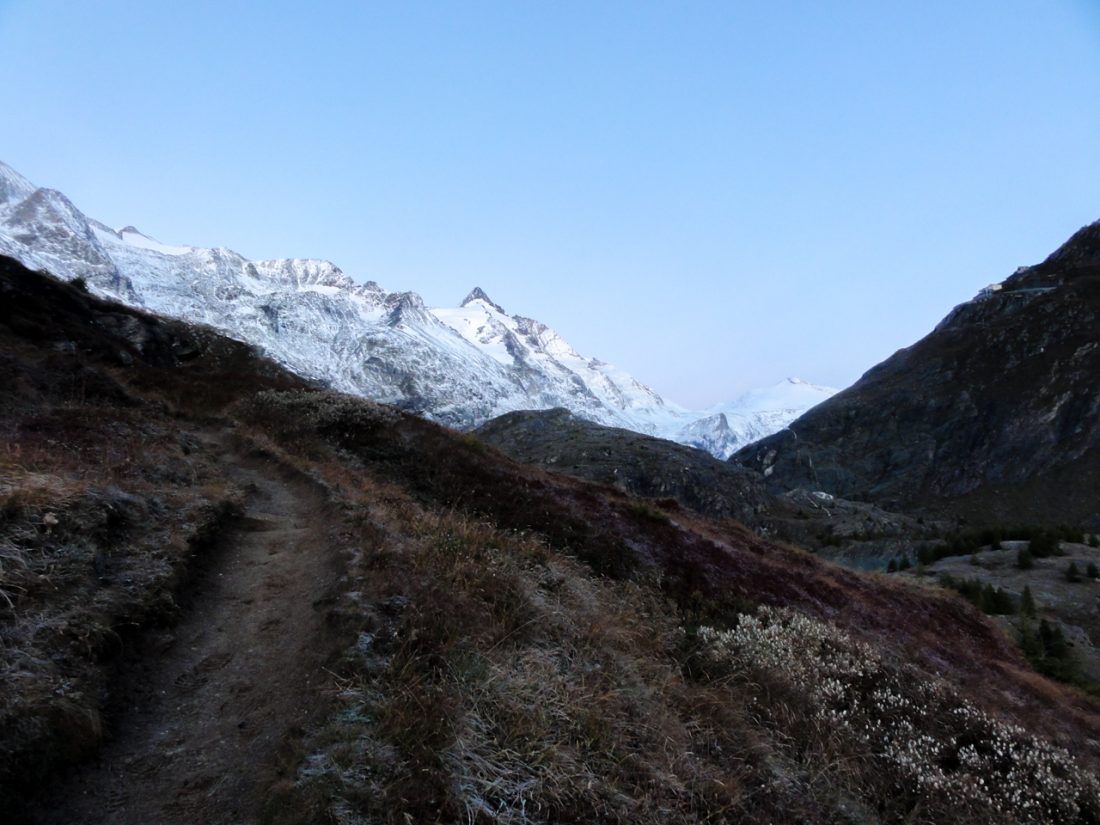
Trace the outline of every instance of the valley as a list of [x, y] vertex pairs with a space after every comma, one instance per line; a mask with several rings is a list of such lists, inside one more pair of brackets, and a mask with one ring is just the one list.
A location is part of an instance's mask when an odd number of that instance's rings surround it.
[[129, 227], [116, 231], [83, 216], [67, 199], [0, 166], [0, 248], [19, 257], [0, 257], [0, 641], [0, 804], [15, 822], [607, 822], [1088, 823], [1100, 820], [1100, 621], [1097, 614], [1098, 350], [1100, 223], [1085, 227], [1052, 255], [954, 309], [934, 331], [839, 393], [792, 379], [706, 412], [680, 409], [615, 367], [581, 356], [541, 322], [507, 313], [476, 287], [457, 309], [429, 309], [417, 295], [354, 282], [327, 261], [249, 261], [231, 251], [165, 246]]
[[[509, 459], [476, 435], [459, 433], [395, 408], [320, 388], [208, 329], [140, 313], [3, 260], [0, 275], [6, 441], [1, 632], [8, 689], [0, 735], [2, 806], [20, 821], [125, 821], [122, 816], [233, 818], [264, 822], [588, 821], [1087, 822], [1100, 814], [1100, 786], [1095, 777], [1100, 721], [1096, 700], [1035, 672], [997, 624], [957, 595], [895, 576], [853, 573], [725, 518], [713, 521], [670, 498], [637, 498], [618, 485], [577, 480]], [[870, 732], [890, 730], [885, 747]]]

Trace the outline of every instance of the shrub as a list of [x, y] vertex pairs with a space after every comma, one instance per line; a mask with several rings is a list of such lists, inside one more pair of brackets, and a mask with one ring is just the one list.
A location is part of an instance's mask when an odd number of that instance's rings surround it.
[[1096, 548], [1100, 547], [1100, 535], [1094, 533], [1089, 536], [1088, 541], [1088, 545], [1091, 547]]
[[891, 559], [888, 564], [886, 570], [887, 573], [890, 574], [897, 572], [898, 568], [897, 563], [895, 559]]
[[643, 501], [636, 500], [627, 505], [630, 512], [647, 520], [660, 523], [667, 523], [671, 521], [669, 515], [662, 510]]
[[1089, 578], [1094, 579], [1100, 578], [1100, 571], [1095, 563], [1090, 562], [1087, 567], [1086, 574]]
[[783, 713], [801, 715], [827, 732], [831, 742], [843, 740], [861, 751], [893, 786], [896, 795], [904, 797], [930, 821], [1090, 822], [1100, 814], [1100, 782], [1063, 750], [987, 714], [960, 697], [947, 683], [889, 663], [867, 644], [858, 641], [829, 624], [781, 608], [760, 607], [754, 615], [742, 615], [736, 627], [728, 631], [700, 628], [699, 635], [715, 660], [743, 673], [748, 680], [769, 680], [792, 698]]
[[1044, 558], [1058, 554], [1060, 548], [1058, 536], [1056, 534], [1048, 532], [1041, 532], [1030, 540], [1028, 549], [1034, 558]]
[[1031, 624], [1020, 629], [1020, 647], [1025, 656], [1036, 670], [1043, 674], [1068, 683], [1083, 685], [1079, 666], [1060, 627], [1043, 619], [1037, 627]]
[[1071, 561], [1067, 566], [1064, 573], [1066, 580], [1072, 583], [1078, 583], [1082, 581], [1082, 576], [1075, 562]]
[[912, 566], [910, 561], [908, 555], [903, 555], [900, 562], [899, 561], [898, 570], [901, 571], [909, 570]]
[[993, 615], [1009, 615], [1015, 613], [1015, 606], [1011, 596], [1004, 590], [987, 583], [983, 586], [980, 580], [976, 578], [964, 579], [960, 580], [944, 573], [940, 578], [940, 583], [944, 586], [957, 592], [985, 613]]

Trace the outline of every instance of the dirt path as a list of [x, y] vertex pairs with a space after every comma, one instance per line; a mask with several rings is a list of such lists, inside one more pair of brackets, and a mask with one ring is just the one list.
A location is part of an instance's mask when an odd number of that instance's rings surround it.
[[336, 577], [335, 556], [325, 532], [324, 501], [309, 485], [286, 474], [275, 462], [249, 458], [229, 466], [228, 474], [248, 491], [245, 518], [212, 553], [211, 563], [194, 585], [181, 622], [160, 639], [152, 638], [121, 680], [127, 687], [126, 706], [116, 713], [114, 737], [105, 744], [97, 759], [77, 770], [49, 791], [41, 823], [173, 823], [202, 824], [252, 822], [263, 801], [262, 792], [275, 779], [278, 763], [298, 727], [314, 714], [327, 681], [322, 665], [326, 652], [323, 603]]

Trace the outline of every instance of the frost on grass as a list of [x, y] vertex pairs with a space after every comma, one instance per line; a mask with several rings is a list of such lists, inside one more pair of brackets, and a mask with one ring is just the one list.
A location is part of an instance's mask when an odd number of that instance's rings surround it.
[[1100, 816], [1100, 782], [1063, 750], [983, 712], [957, 694], [950, 685], [909, 668], [899, 668], [884, 660], [874, 649], [830, 625], [786, 609], [762, 607], [754, 614], [741, 615], [737, 626], [727, 632], [701, 627], [700, 636], [714, 660], [740, 673], [761, 675], [794, 693], [810, 724], [840, 736], [849, 748], [879, 766], [898, 793], [911, 798], [915, 809], [968, 811], [989, 821], [1031, 823], [1095, 822]]
[[266, 390], [257, 394], [245, 404], [246, 412], [261, 418], [279, 417], [293, 420], [299, 425], [314, 429], [368, 427], [395, 423], [401, 416], [396, 409], [369, 400], [333, 392], [281, 391]]

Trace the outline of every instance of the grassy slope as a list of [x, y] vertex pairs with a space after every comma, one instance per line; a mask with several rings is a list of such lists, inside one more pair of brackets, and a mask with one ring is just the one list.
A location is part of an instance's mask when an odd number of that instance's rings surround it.
[[[761, 540], [732, 522], [716, 524], [680, 510], [664, 512], [611, 488], [575, 481], [510, 461], [476, 441], [392, 410], [329, 394], [267, 394], [241, 408], [241, 416], [339, 489], [363, 539], [350, 618], [362, 635], [341, 669], [343, 708], [314, 742], [310, 768], [299, 777], [314, 810], [359, 811], [371, 821], [400, 821], [397, 812], [425, 822], [497, 817], [504, 821], [664, 821], [668, 818], [738, 821], [895, 821], [990, 821], [990, 799], [921, 782], [954, 762], [966, 741], [995, 751], [1000, 733], [978, 708], [1052, 737], [1089, 761], [1091, 732], [1100, 726], [1093, 700], [1035, 676], [993, 624], [950, 594], [838, 569], [796, 549]], [[863, 662], [840, 698], [814, 692], [836, 669], [836, 662], [814, 660], [788, 671], [742, 648], [722, 648], [707, 629], [736, 627], [760, 604], [794, 611], [776, 622], [780, 636], [793, 617], [838, 634], [823, 646]], [[866, 733], [889, 724], [917, 730], [937, 744], [918, 769], [905, 768]], [[963, 787], [987, 772], [1040, 797], [1044, 794], [1004, 764], [970, 772], [946, 769]], [[866, 717], [845, 727], [821, 713], [866, 708]], [[931, 709], [920, 719], [883, 702], [892, 696], [906, 707]], [[1031, 741], [1018, 740], [1016, 750], [1039, 753]]]
[[[271, 792], [266, 820], [323, 822], [1012, 821], [1096, 821], [1100, 799], [1086, 772], [1096, 764], [1100, 721], [1094, 701], [1033, 674], [991, 622], [957, 597], [832, 567], [800, 551], [760, 539], [732, 522], [714, 523], [677, 508], [662, 510], [608, 487], [571, 480], [511, 461], [476, 440], [370, 402], [310, 390], [243, 347], [207, 333], [101, 305], [79, 292], [0, 261], [0, 324], [5, 438], [3, 544], [0, 615], [6, 690], [0, 740], [0, 775], [11, 777], [29, 756], [44, 766], [73, 755], [49, 750], [80, 726], [85, 750], [97, 739], [94, 721], [108, 675], [99, 665], [124, 623], [164, 617], [173, 585], [193, 562], [202, 528], [233, 494], [199, 437], [205, 428], [235, 426], [243, 443], [259, 447], [317, 480], [337, 507], [334, 527], [354, 549], [334, 621], [350, 644], [331, 670], [329, 722], [308, 734], [293, 776]], [[92, 528], [103, 494], [135, 507], [102, 535]], [[1040, 732], [1073, 755], [1044, 750], [1028, 731]], [[781, 662], [768, 657], [790, 638], [800, 641]], [[999, 780], [1005, 793], [983, 791], [977, 778]], [[1031, 816], [1008, 793], [1022, 793], [1038, 814]], [[890, 730], [893, 751], [867, 731]], [[762, 646], [750, 632], [759, 625], [773, 635]]]
[[97, 300], [78, 289], [29, 272], [8, 259], [0, 258], [0, 791], [33, 784], [57, 764], [89, 753], [103, 736], [103, 709], [110, 671], [100, 664], [119, 652], [136, 627], [171, 620], [176, 610], [175, 596], [223, 524], [233, 516], [238, 494], [201, 438], [208, 416], [234, 397], [262, 388], [305, 386], [302, 382], [258, 358], [250, 348], [202, 329], [156, 319]]

